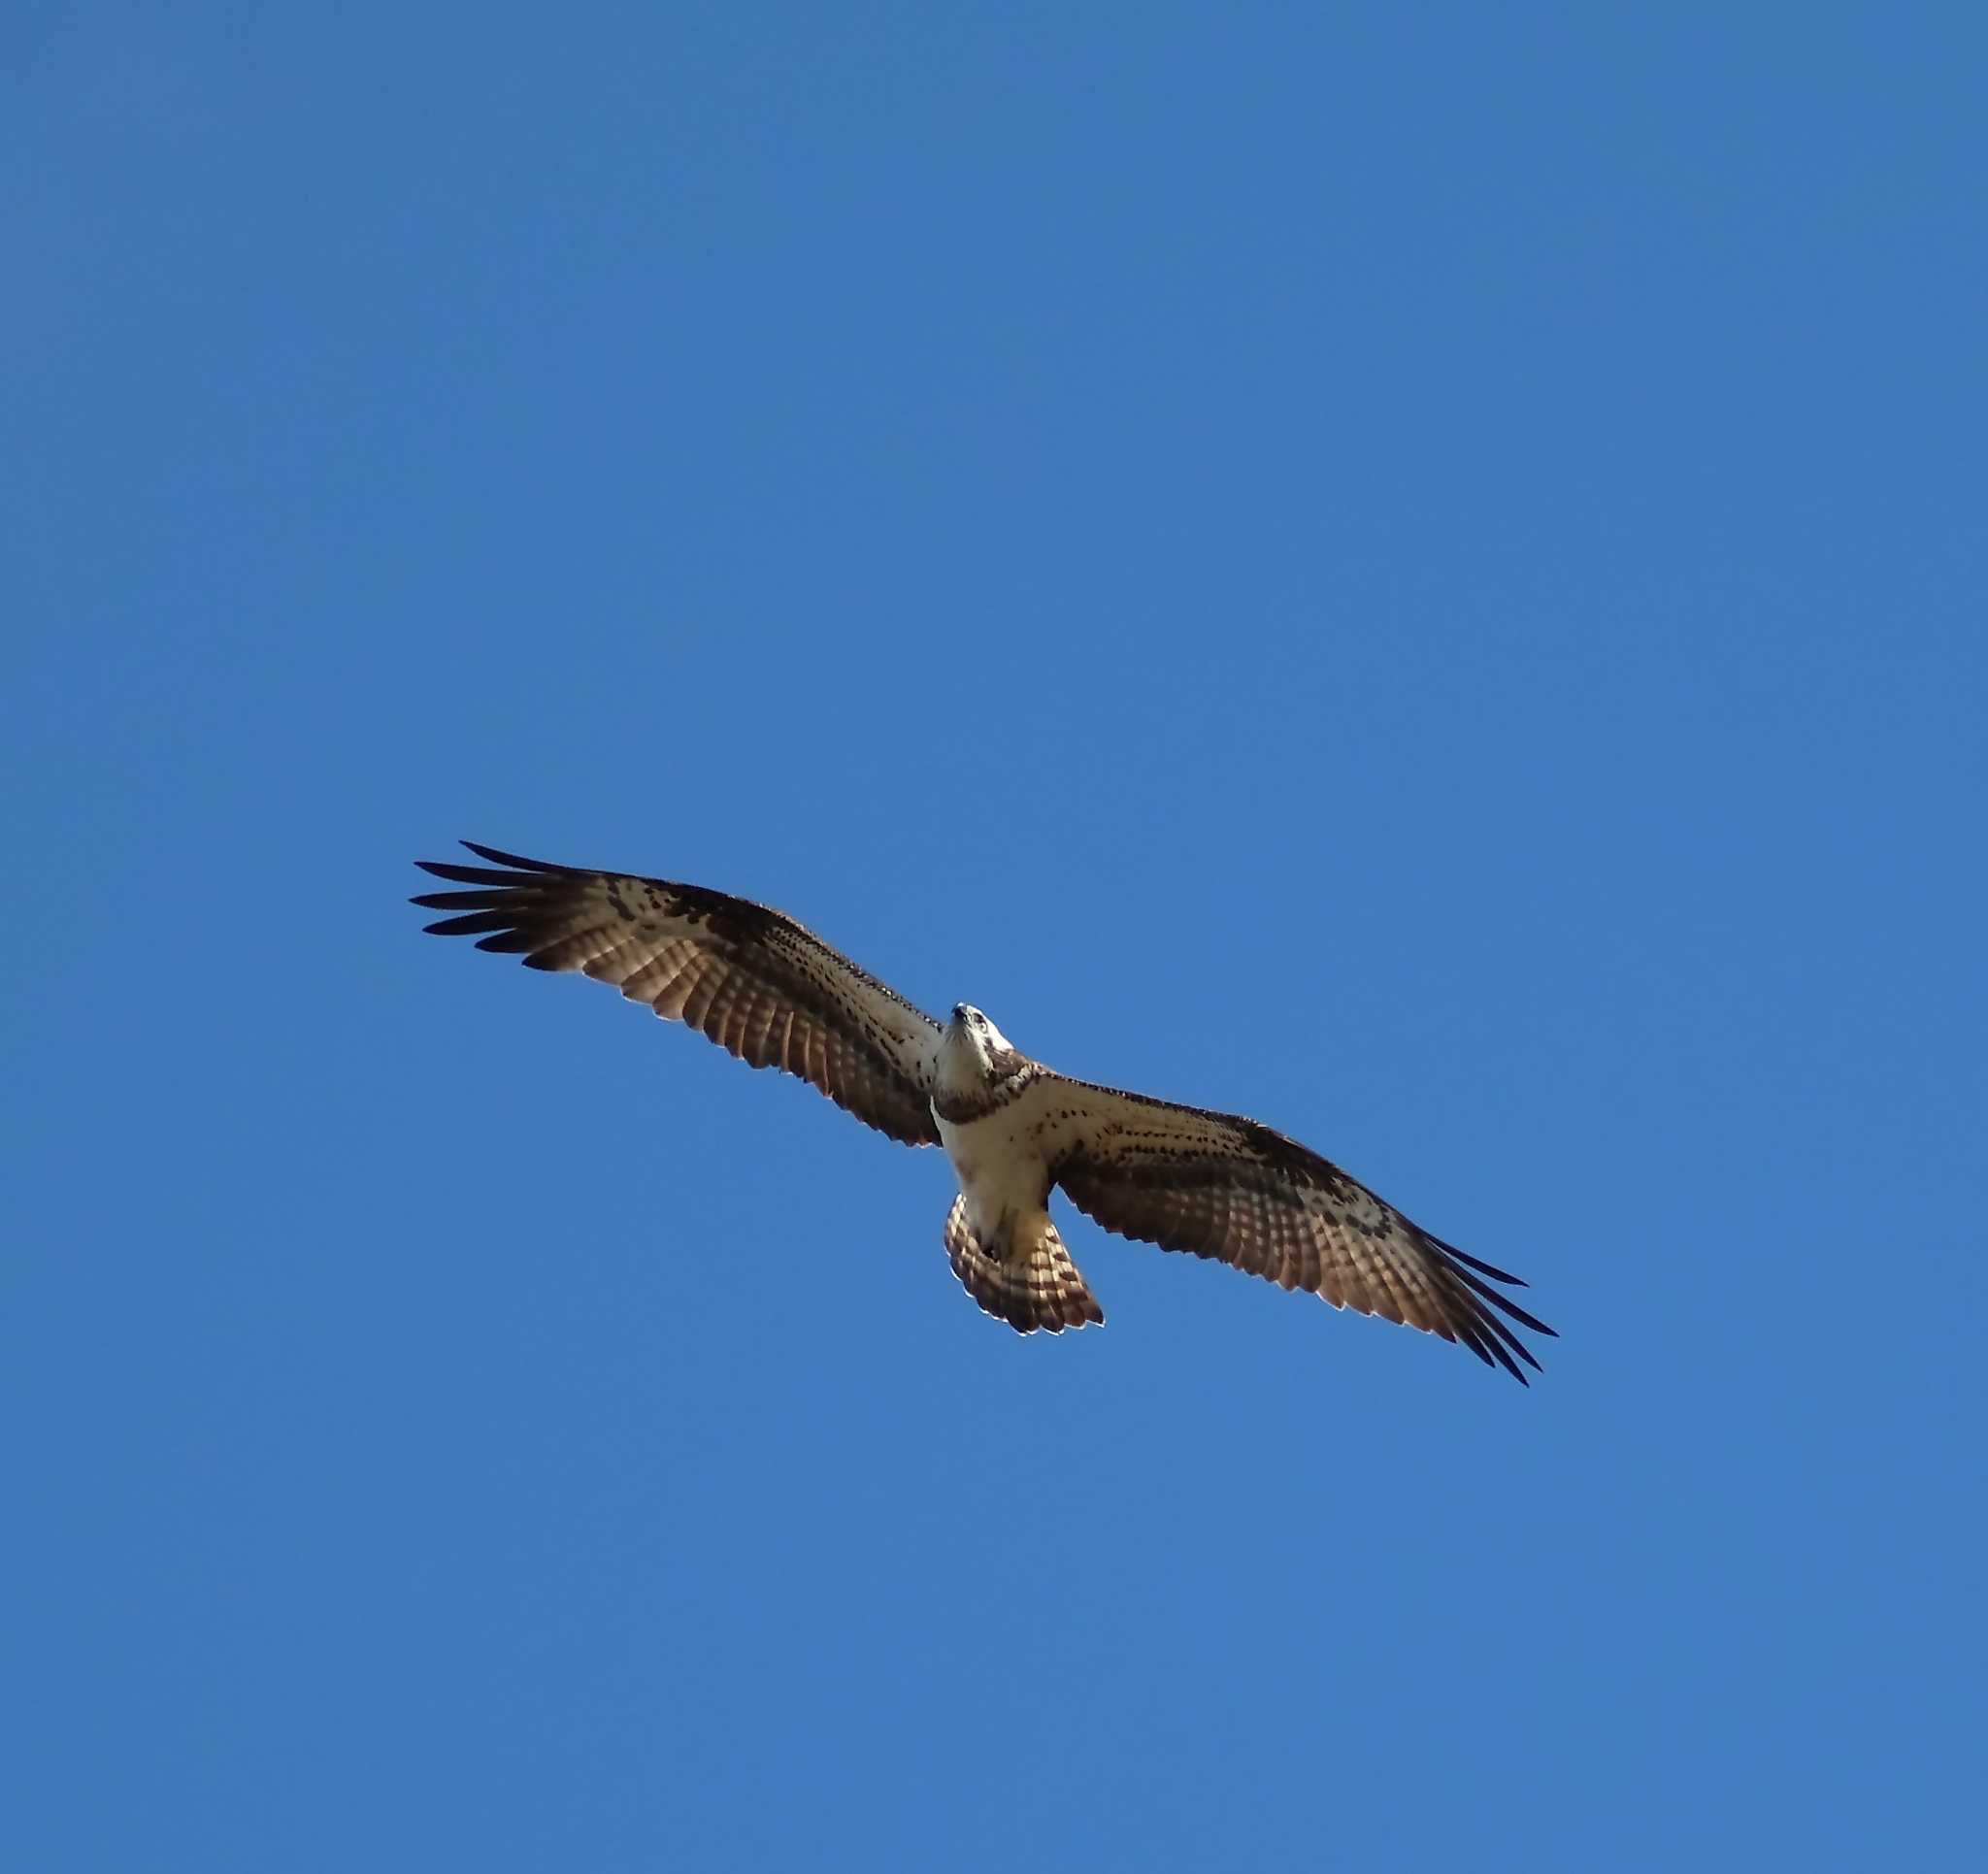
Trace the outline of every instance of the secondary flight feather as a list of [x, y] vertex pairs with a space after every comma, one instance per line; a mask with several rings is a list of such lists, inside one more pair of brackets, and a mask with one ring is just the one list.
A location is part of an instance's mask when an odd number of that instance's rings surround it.
[[418, 861], [423, 871], [466, 889], [418, 895], [412, 903], [450, 914], [425, 927], [433, 935], [476, 937], [479, 949], [514, 954], [535, 970], [582, 972], [700, 1032], [753, 1067], [774, 1067], [806, 1080], [862, 1122], [906, 1144], [943, 1146], [961, 1186], [943, 1230], [951, 1268], [979, 1306], [1024, 1333], [1102, 1323], [1104, 1315], [1045, 1209], [1053, 1187], [1109, 1232], [1218, 1261], [1357, 1312], [1410, 1326], [1459, 1344], [1520, 1380], [1539, 1364], [1508, 1323], [1550, 1336], [1555, 1332], [1499, 1291], [1525, 1283], [1428, 1233], [1326, 1159], [1258, 1122], [1072, 1079], [1020, 1053], [978, 1008], [960, 1003], [943, 1025], [779, 910], [695, 885], [539, 862], [464, 840], [487, 867]]

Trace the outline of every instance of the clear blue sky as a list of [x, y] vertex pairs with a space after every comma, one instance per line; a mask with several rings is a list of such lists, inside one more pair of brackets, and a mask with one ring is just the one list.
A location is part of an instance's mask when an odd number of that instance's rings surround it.
[[[723, 5], [610, 10], [58, 8], [17, 27], [0, 89], [9, 949], [5, 1309], [7, 1859], [22, 1869], [1506, 1868], [1958, 1867], [1980, 1854], [1984, 783], [1988, 783], [1988, 155], [1979, 9]], [[1316, 1145], [1470, 1252], [1521, 1272], [1561, 1337], [1530, 1393], [1451, 1348], [1065, 1221], [1110, 1325], [1024, 1342], [970, 1305], [940, 1246], [949, 1173], [602, 991], [424, 938], [405, 897], [455, 838], [721, 885], [787, 907], [930, 1008], [968, 998], [1067, 1070], [1253, 1114]]]

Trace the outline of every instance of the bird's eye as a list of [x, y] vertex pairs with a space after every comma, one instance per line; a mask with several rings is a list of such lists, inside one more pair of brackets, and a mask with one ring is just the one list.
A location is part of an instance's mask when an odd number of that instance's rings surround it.
[[972, 1017], [973, 1025], [978, 1029], [984, 1029], [986, 1025], [984, 1016], [977, 1012]]

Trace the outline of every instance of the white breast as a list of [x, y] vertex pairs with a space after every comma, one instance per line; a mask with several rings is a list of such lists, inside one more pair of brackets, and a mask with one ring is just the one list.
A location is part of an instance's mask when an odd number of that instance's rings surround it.
[[986, 1116], [955, 1126], [941, 1118], [937, 1122], [942, 1143], [956, 1172], [976, 1233], [985, 1241], [997, 1233], [1004, 1215], [1029, 1215], [1043, 1208], [1046, 1183], [1046, 1164], [1039, 1141], [1024, 1113], [1030, 1102], [1023, 1099]]

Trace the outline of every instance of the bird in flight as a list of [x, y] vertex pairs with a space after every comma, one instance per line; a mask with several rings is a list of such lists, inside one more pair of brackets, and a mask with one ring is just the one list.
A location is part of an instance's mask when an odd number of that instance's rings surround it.
[[469, 889], [422, 894], [412, 903], [449, 914], [424, 928], [437, 936], [474, 936], [480, 950], [516, 954], [531, 969], [582, 972], [696, 1030], [755, 1068], [774, 1067], [806, 1080], [862, 1122], [908, 1145], [942, 1145], [960, 1182], [943, 1232], [951, 1268], [978, 1305], [1023, 1333], [1102, 1323], [1104, 1316], [1045, 1208], [1054, 1187], [1108, 1232], [1228, 1264], [1279, 1285], [1457, 1342], [1522, 1382], [1536, 1361], [1505, 1319], [1550, 1337], [1553, 1331], [1494, 1288], [1526, 1284], [1431, 1235], [1323, 1157], [1259, 1122], [1072, 1079], [1020, 1053], [982, 1011], [962, 1002], [942, 1025], [779, 910], [695, 885], [535, 861], [464, 840], [488, 867], [419, 861], [422, 871]]

